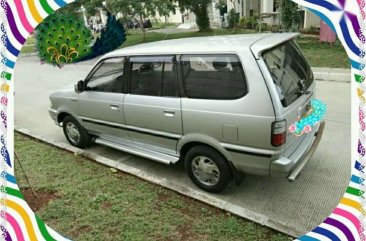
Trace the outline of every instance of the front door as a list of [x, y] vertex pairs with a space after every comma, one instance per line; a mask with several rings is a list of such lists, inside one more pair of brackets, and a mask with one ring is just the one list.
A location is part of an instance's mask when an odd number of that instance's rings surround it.
[[130, 57], [130, 70], [129, 93], [125, 96], [124, 103], [124, 115], [129, 132], [130, 139], [135, 142], [168, 154], [176, 154], [176, 145], [182, 134], [182, 126], [181, 105], [178, 88], [177, 73], [175, 66], [175, 56], [150, 56], [148, 57]]
[[83, 122], [83, 126], [91, 133], [99, 135], [115, 137], [122, 137], [127, 138], [127, 131], [120, 127], [125, 123], [123, 115], [123, 101], [125, 96], [122, 92], [123, 86], [123, 73], [125, 58], [109, 58], [100, 62], [95, 69], [88, 77], [86, 81], [86, 90], [79, 95], [80, 108], [81, 112], [81, 118]]

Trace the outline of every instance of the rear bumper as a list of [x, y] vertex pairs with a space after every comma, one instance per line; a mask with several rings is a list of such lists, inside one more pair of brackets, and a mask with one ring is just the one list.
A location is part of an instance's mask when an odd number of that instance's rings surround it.
[[325, 125], [325, 121], [321, 121], [318, 129], [316, 133], [312, 136], [308, 136], [292, 155], [289, 157], [281, 157], [280, 159], [276, 160], [271, 163], [270, 172], [270, 176], [276, 176], [287, 177], [290, 181], [294, 181], [298, 176], [307, 163], [311, 158], [317, 148], [322, 136]]

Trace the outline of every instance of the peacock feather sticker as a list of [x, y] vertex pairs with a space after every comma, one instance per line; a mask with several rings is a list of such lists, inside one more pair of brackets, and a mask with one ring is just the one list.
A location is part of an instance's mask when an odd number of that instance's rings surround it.
[[307, 109], [297, 121], [289, 127], [289, 131], [295, 135], [300, 136], [304, 134], [309, 133], [312, 131], [312, 127], [314, 126], [324, 118], [326, 111], [326, 106], [322, 101], [315, 99], [314, 99], [310, 101], [310, 105]]
[[116, 17], [108, 13], [108, 17], [106, 27], [98, 37], [94, 37], [90, 28], [86, 26], [83, 19], [71, 14], [58, 13], [48, 16], [37, 28], [35, 34], [37, 48], [39, 56], [42, 62], [51, 64], [60, 67], [66, 64], [88, 60], [111, 51], [121, 46], [126, 39], [126, 35], [123, 26], [116, 18]]
[[36, 33], [36, 43], [41, 60], [47, 63], [59, 66], [68, 63], [76, 62], [81, 60], [90, 54], [93, 37], [91, 31], [87, 28], [82, 20], [71, 15], [66, 14], [58, 15], [55, 14], [50, 16], [42, 23], [38, 27]]

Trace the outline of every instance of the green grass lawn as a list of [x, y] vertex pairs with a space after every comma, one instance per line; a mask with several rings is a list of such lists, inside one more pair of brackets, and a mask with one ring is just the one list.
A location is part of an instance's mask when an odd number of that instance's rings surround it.
[[21, 48], [21, 53], [24, 54], [32, 53], [36, 53], [37, 50], [36, 49], [35, 45], [23, 45], [22, 50]]
[[[146, 182], [122, 172], [114, 173], [107, 167], [98, 164], [92, 161], [37, 141], [16, 133], [15, 138], [15, 149], [30, 180], [37, 194], [38, 200], [31, 196], [23, 174], [16, 163], [15, 170], [19, 185], [29, 203], [33, 203], [42, 219], [53, 228], [62, 234], [74, 240], [111, 240], [115, 241], [122, 240], [144, 241], [149, 240], [224, 240], [289, 241], [289, 237], [249, 221], [233, 216], [201, 203], [182, 196], [174, 192]], [[48, 201], [47, 197], [53, 200]]]
[[36, 44], [36, 39], [32, 36], [30, 36], [26, 41], [25, 45], [26, 44]]
[[311, 66], [316, 67], [342, 68], [351, 68], [350, 62], [348, 57], [344, 48], [338, 40], [336, 42], [333, 46], [325, 43], [319, 43], [318, 38], [310, 37], [301, 37], [297, 40], [304, 54], [309, 61]]
[[155, 22], [153, 21], [152, 24], [152, 28], [149, 29], [159, 29], [168, 28], [175, 27], [178, 25], [174, 23], [157, 22]]
[[22, 45], [21, 53], [25, 54], [28, 53], [35, 53], [37, 51], [36, 48], [36, 42], [35, 38], [31, 36], [31, 37], [28, 38], [23, 46]]

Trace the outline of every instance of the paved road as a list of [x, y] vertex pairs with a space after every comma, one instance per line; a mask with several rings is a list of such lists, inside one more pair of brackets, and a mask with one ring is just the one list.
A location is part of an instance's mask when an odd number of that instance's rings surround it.
[[[234, 205], [242, 208], [239, 214], [290, 234], [297, 235], [305, 233], [322, 222], [325, 217], [329, 215], [343, 194], [349, 179], [351, 163], [350, 142], [350, 83], [317, 81], [318, 97], [326, 102], [328, 106], [327, 122], [323, 138], [317, 151], [296, 182], [290, 184], [286, 179], [254, 176], [247, 176], [245, 182], [239, 186], [231, 185], [221, 195], [209, 195], [227, 206]], [[40, 65], [37, 58], [19, 58], [15, 73], [15, 123], [16, 127], [26, 130], [34, 135], [60, 143], [66, 143], [61, 129], [56, 126], [48, 116], [47, 109], [49, 107], [48, 94], [65, 86], [73, 84], [87, 74], [93, 61], [81, 64], [66, 66], [62, 70], [48, 65]], [[186, 176], [182, 167], [166, 166], [141, 158], [100, 146], [93, 146], [89, 151], [149, 173], [155, 177], [161, 177], [168, 180], [172, 188], [182, 184], [190, 188], [197, 189]], [[259, 217], [266, 217], [267, 221], [263, 223]]]

